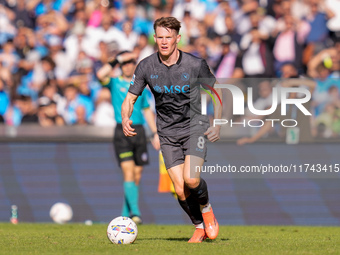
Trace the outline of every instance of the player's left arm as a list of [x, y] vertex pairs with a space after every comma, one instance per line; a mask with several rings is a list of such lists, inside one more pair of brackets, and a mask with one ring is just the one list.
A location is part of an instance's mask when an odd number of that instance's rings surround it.
[[[220, 130], [221, 126], [219, 125], [214, 126], [210, 126], [204, 134], [205, 135], [206, 135], [209, 140], [209, 141], [214, 142], [220, 139]], [[213, 104], [214, 110], [214, 119], [221, 119], [222, 115], [222, 104], [216, 103], [218, 104]], [[220, 98], [222, 101], [222, 92], [221, 88], [215, 88], [215, 90], [217, 94]]]
[[[213, 81], [211, 85], [212, 86], [217, 83], [215, 76], [214, 76], [205, 60], [202, 60], [198, 78], [201, 78], [209, 84], [212, 80]], [[206, 135], [209, 140], [209, 141], [214, 142], [220, 139], [220, 125], [216, 125], [215, 127], [213, 126], [209, 127], [204, 134], [205, 135]], [[221, 119], [222, 113], [222, 91], [219, 87], [213, 90], [215, 90], [217, 95], [221, 100], [221, 104], [214, 104], [214, 119]]]

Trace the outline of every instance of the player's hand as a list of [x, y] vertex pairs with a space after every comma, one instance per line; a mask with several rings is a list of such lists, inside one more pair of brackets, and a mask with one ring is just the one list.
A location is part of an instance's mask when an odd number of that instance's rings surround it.
[[154, 149], [158, 151], [160, 148], [160, 144], [159, 137], [157, 133], [156, 132], [151, 140], [151, 143], [154, 148]]
[[124, 120], [123, 120], [122, 124], [123, 130], [124, 135], [129, 137], [137, 135], [137, 133], [133, 131], [135, 130], [135, 129], [131, 127], [132, 123], [132, 120], [128, 119]]
[[209, 140], [209, 141], [214, 142], [220, 139], [220, 126], [216, 126], [214, 127], [212, 126], [207, 129], [207, 131], [203, 134], [206, 135]]
[[243, 145], [249, 143], [253, 143], [253, 140], [251, 138], [247, 137], [243, 137], [243, 138], [238, 139], [236, 143], [238, 144], [236, 145]]

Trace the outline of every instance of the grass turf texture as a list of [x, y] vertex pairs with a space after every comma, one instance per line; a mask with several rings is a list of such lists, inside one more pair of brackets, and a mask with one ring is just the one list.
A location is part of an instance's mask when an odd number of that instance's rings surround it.
[[219, 236], [214, 240], [207, 240], [200, 244], [188, 244], [187, 242], [194, 230], [192, 226], [158, 225], [142, 225], [138, 227], [138, 237], [134, 244], [128, 245], [114, 245], [106, 238], [106, 224], [96, 224], [89, 226], [78, 224], [57, 225], [53, 224], [33, 224], [21, 223], [14, 225], [7, 223], [0, 223], [0, 254], [188, 254], [247, 254], [340, 254], [340, 227], [312, 227], [290, 226], [220, 226]]

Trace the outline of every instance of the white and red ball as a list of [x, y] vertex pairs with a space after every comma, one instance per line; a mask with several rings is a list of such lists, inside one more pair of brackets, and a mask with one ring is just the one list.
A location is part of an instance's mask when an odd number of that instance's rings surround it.
[[110, 241], [115, 244], [129, 244], [133, 243], [136, 239], [138, 234], [138, 231], [137, 226], [133, 220], [127, 217], [119, 216], [111, 221], [108, 226], [107, 229], [107, 236]]

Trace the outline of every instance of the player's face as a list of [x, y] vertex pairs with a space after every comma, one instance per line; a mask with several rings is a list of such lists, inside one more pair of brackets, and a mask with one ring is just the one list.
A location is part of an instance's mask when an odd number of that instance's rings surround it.
[[181, 36], [177, 34], [178, 33], [174, 30], [162, 27], [157, 27], [155, 32], [154, 39], [157, 46], [158, 50], [161, 55], [169, 57], [170, 56], [174, 53], [177, 48], [177, 44], [179, 43]]

